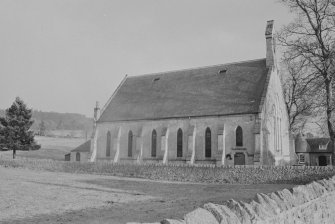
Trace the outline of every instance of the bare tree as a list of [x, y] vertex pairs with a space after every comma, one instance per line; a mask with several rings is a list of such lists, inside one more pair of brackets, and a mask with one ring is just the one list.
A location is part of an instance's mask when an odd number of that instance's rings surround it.
[[315, 94], [312, 93], [311, 88], [311, 80], [307, 79], [305, 75], [308, 68], [306, 65], [306, 60], [298, 61], [292, 59], [291, 51], [286, 51], [284, 55], [282, 62], [283, 74], [283, 88], [286, 107], [289, 115], [289, 128], [292, 133], [296, 134], [303, 130], [309, 116], [313, 115], [315, 112]]
[[334, 104], [333, 91], [334, 93], [334, 79], [335, 51], [335, 0], [279, 0], [284, 4], [289, 7], [292, 12], [296, 13], [297, 17], [293, 22], [283, 28], [278, 37], [279, 42], [286, 47], [287, 52], [290, 52], [290, 60], [296, 63], [302, 63], [307, 67], [303, 76], [305, 82], [308, 82], [308, 89], [313, 97], [317, 97], [317, 101], [314, 101], [314, 107], [319, 109], [319, 113], [323, 111], [327, 125], [328, 132], [331, 139], [334, 143], [335, 136], [333, 120]]

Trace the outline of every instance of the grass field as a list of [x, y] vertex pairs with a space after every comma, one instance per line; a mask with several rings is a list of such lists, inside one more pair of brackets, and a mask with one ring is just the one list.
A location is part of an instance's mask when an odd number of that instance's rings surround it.
[[[8, 159], [12, 155], [10, 151], [6, 152], [0, 152], [0, 157], [7, 159], [2, 160], [3, 164], [0, 168], [0, 223], [30, 224], [59, 223], [65, 224], [74, 223], [124, 223], [133, 221], [148, 222], [160, 221], [165, 218], [181, 218], [185, 214], [206, 203], [211, 202], [219, 204], [230, 199], [249, 201], [258, 193], [267, 193], [291, 187], [295, 184], [242, 184], [186, 183], [166, 181], [155, 181], [144, 179], [127, 178], [87, 174], [96, 172], [102, 174], [111, 167], [103, 163], [99, 164], [62, 162], [56, 160], [64, 160], [64, 155], [85, 141], [85, 139], [53, 138], [37, 137], [36, 139], [42, 147], [36, 151], [18, 151], [16, 160]], [[77, 174], [83, 171], [85, 174]]]
[[183, 215], [208, 202], [219, 203], [231, 199], [248, 201], [258, 193], [266, 193], [292, 187], [295, 185], [285, 184], [223, 185], [217, 184], [201, 184], [159, 181], [152, 181], [143, 179], [111, 177], [98, 175], [62, 173], [0, 167], [0, 174], [1, 178], [0, 185], [0, 223], [17, 224], [36, 224], [55, 223], [59, 224], [80, 223], [100, 223], [119, 224], [133, 221], [148, 222], [160, 221], [165, 218], [182, 218]]
[[[34, 151], [17, 151], [17, 157], [20, 158], [29, 158], [44, 159], [48, 159], [59, 160], [64, 161], [64, 155], [70, 152], [70, 151], [86, 141], [85, 139], [81, 138], [58, 138], [38, 136], [35, 136], [35, 141], [36, 139], [37, 143], [41, 145], [41, 149]], [[1, 156], [6, 157], [12, 157], [12, 153], [13, 152], [10, 151], [6, 152], [0, 152]]]

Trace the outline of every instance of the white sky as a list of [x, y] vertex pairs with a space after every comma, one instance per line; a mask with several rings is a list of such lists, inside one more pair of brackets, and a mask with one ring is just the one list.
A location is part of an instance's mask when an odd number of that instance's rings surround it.
[[226, 63], [243, 60], [265, 58], [265, 22], [274, 18], [277, 29], [291, 20], [288, 10], [275, 0], [78, 0], [0, 0], [0, 108], [7, 109], [18, 95], [30, 106], [41, 111], [74, 112], [92, 116], [96, 99], [103, 106], [126, 74], [134, 75]]

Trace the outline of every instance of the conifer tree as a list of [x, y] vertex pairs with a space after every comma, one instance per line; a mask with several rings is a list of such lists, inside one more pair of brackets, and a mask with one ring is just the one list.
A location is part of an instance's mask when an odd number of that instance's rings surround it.
[[26, 104], [18, 97], [17, 97], [11, 107], [6, 110], [4, 117], [0, 117], [0, 148], [3, 150], [13, 150], [13, 160], [16, 155], [16, 150], [35, 150], [40, 148], [40, 145], [37, 145], [34, 140], [34, 133], [30, 129], [33, 123], [32, 116], [32, 110], [27, 108]]

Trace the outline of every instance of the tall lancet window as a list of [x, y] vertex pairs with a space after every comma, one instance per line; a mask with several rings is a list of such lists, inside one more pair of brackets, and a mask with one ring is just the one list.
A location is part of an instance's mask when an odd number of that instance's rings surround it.
[[78, 151], [76, 154], [76, 161], [80, 161], [80, 153]]
[[207, 127], [205, 133], [205, 156], [206, 158], [210, 158], [211, 156], [211, 131], [209, 127]]
[[109, 130], [107, 134], [106, 150], [106, 157], [110, 157], [111, 149], [111, 134]]
[[178, 129], [177, 136], [177, 157], [182, 157], [183, 155], [183, 133], [181, 129]]
[[132, 157], [133, 142], [133, 135], [132, 131], [129, 131], [128, 136], [128, 157]]
[[151, 155], [152, 157], [156, 157], [157, 145], [157, 134], [156, 130], [153, 130], [152, 133], [152, 138], [151, 151]]
[[236, 130], [236, 146], [243, 146], [243, 131], [241, 127], [239, 125]]

